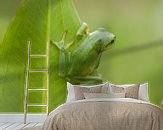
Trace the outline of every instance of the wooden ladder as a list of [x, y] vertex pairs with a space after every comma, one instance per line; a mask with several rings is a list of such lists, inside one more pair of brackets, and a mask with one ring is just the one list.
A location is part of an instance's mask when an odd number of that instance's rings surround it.
[[[48, 116], [49, 113], [49, 41], [47, 44], [46, 54], [45, 55], [39, 54], [31, 54], [31, 43], [32, 42], [28, 41], [28, 60], [26, 72], [26, 82], [25, 91], [24, 106], [24, 124], [26, 124], [27, 120], [28, 107], [46, 107], [46, 112]], [[46, 88], [29, 88], [29, 77], [30, 73], [46, 73], [47, 75], [46, 84]], [[28, 102], [29, 96], [29, 92], [36, 92], [34, 91], [38, 91], [42, 92], [46, 91], [46, 104], [29, 104]], [[44, 70], [31, 70], [30, 67], [31, 58], [46, 58], [46, 69]]]

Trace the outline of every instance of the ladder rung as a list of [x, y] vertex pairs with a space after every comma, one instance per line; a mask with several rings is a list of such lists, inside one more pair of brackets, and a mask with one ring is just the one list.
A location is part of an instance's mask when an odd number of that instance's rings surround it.
[[36, 54], [32, 54], [32, 55], [29, 56], [32, 57], [38, 57], [36, 58], [43, 57], [47, 57], [47, 55]]
[[39, 73], [48, 72], [48, 70], [29, 70], [29, 72], [34, 73]]
[[28, 107], [35, 107], [33, 106], [40, 107], [46, 107], [48, 105], [44, 104], [27, 104]]
[[27, 89], [30, 91], [46, 91], [48, 89], [37, 89], [33, 88], [35, 89]]

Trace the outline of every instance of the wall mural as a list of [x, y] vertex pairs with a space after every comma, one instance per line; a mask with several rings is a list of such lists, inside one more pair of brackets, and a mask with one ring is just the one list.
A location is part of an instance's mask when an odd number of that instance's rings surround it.
[[[135, 83], [140, 83], [149, 82], [149, 87], [150, 101], [155, 104], [160, 105], [160, 103], [163, 99], [163, 84], [162, 80], [163, 72], [162, 65], [163, 67], [162, 53], [163, 47], [161, 23], [162, 21], [162, 10], [163, 8], [160, 0], [154, 4], [150, 1], [146, 1], [142, 2], [138, 1], [127, 1], [127, 4], [121, 1], [112, 1], [104, 0], [104, 2], [91, 0], [86, 1], [74, 1], [82, 19], [91, 25], [96, 31], [90, 31], [87, 25], [82, 23], [77, 13], [71, 0], [23, 0], [14, 18], [6, 31], [3, 42], [0, 41], [0, 112], [23, 112], [24, 91], [25, 85], [25, 77], [27, 62], [27, 43], [29, 39], [31, 42], [31, 54], [46, 54], [46, 43], [51, 41], [50, 48], [50, 110], [65, 102], [67, 93], [66, 88], [66, 84], [67, 80], [73, 83], [81, 84], [89, 84], [101, 82], [101, 74], [104, 81], [108, 80], [116, 84]], [[88, 64], [83, 64], [82, 75], [70, 74], [71, 68], [76, 69], [79, 67], [71, 67], [76, 61], [71, 59], [76, 59], [72, 54], [76, 52], [88, 37], [88, 33], [91, 34], [100, 30], [95, 28], [103, 26], [109, 31], [116, 32], [117, 38], [116, 43], [112, 49], [104, 54], [102, 54], [100, 66], [98, 67], [98, 63]], [[1, 7], [0, 22], [1, 29], [0, 34], [1, 35], [7, 26], [7, 22], [10, 21], [10, 17], [12, 16], [17, 5], [21, 0], [13, 2], [12, 0], [2, 1]], [[30, 77], [29, 87], [44, 88], [46, 84], [46, 74], [30, 74], [29, 79]], [[30, 103], [46, 103], [46, 93], [41, 94], [36, 92], [30, 92]], [[46, 69], [46, 59], [36, 59], [32, 58], [30, 66], [31, 69]], [[45, 108], [41, 107], [37, 108], [31, 107], [28, 111], [35, 112], [45, 112]], [[62, 39], [64, 39], [64, 47], [59, 47], [54, 44]], [[93, 66], [93, 70], [83, 68], [87, 66]], [[94, 55], [93, 51], [89, 51], [91, 52], [89, 56]], [[4, 18], [9, 15], [8, 19]], [[11, 1], [6, 5], [7, 1]], [[77, 32], [84, 32], [85, 32], [80, 34]], [[85, 58], [81, 53], [81, 57]], [[100, 74], [97, 73], [97, 68]], [[76, 72], [80, 71], [78, 70], [72, 72]], [[129, 5], [132, 8], [128, 8]]]

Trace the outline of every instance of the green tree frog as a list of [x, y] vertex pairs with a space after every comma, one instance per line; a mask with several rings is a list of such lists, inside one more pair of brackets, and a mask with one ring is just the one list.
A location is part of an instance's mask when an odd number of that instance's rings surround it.
[[[55, 45], [59, 50], [60, 54], [59, 59], [59, 76], [65, 78], [70, 82], [74, 84], [97, 84], [102, 82], [102, 81], [101, 75], [97, 74], [97, 69], [99, 65], [101, 56], [104, 51], [108, 49], [108, 47], [112, 45], [113, 44], [115, 39], [115, 35], [107, 31], [103, 28], [100, 28], [90, 33], [89, 30], [87, 23], [83, 23], [79, 29], [76, 34], [76, 37], [74, 41], [68, 44], [65, 44], [65, 38], [67, 33], [65, 32], [60, 42], [51, 41], [51, 43]], [[76, 42], [81, 42], [72, 51], [68, 51], [69, 49], [72, 45], [78, 43]]]

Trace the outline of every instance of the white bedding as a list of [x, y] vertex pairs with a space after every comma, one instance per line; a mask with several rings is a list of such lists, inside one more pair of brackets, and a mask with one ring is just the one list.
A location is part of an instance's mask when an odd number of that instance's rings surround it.
[[149, 102], [144, 101], [136, 99], [130, 98], [91, 98], [93, 99], [88, 99], [78, 100], [71, 102], [65, 103], [57, 107], [56, 109], [60, 109], [59, 108], [65, 105], [68, 105], [76, 103], [89, 102], [119, 102], [134, 103], [143, 104], [147, 104], [157, 107], [158, 108], [160, 107], [156, 105]]

